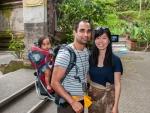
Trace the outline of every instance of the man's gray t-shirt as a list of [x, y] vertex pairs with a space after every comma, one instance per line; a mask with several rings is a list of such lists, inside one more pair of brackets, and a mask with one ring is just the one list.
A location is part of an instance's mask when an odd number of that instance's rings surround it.
[[[74, 77], [76, 74], [76, 67], [74, 66], [70, 71], [63, 81], [62, 84], [65, 90], [71, 94], [72, 95], [84, 95], [84, 93], [82, 89], [82, 83], [85, 82], [86, 82], [86, 77], [88, 73], [89, 69], [89, 51], [85, 47], [83, 51], [77, 50], [74, 48], [73, 44], [69, 44], [73, 49], [76, 55], [76, 64], [78, 71], [77, 77], [78, 76], [79, 76], [81, 80], [81, 82], [79, 82], [79, 80]], [[67, 68], [69, 64], [70, 60], [70, 55], [69, 51], [65, 50], [66, 49], [62, 49], [58, 52], [55, 62], [55, 64], [53, 65], [57, 66], [61, 66], [65, 68]]]

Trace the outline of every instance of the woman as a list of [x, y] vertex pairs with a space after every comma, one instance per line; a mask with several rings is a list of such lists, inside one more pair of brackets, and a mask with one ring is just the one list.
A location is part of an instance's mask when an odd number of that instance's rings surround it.
[[90, 68], [89, 72], [90, 76], [90, 84], [91, 86], [89, 90], [89, 94], [92, 98], [92, 104], [89, 108], [89, 113], [119, 113], [118, 111], [118, 107], [121, 89], [121, 83], [120, 79], [123, 72], [122, 64], [120, 58], [113, 54], [112, 49], [111, 34], [109, 29], [108, 28], [104, 28], [100, 27], [94, 30], [94, 42], [90, 58]]

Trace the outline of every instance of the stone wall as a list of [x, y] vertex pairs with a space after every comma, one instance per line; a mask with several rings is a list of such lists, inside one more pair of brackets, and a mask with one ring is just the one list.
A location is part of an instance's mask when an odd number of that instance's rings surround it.
[[[22, 3], [20, 0], [20, 4], [16, 3], [18, 4], [12, 3], [14, 4], [1, 5], [0, 3], [0, 31], [4, 31], [9, 30], [16, 32], [23, 32], [24, 34], [24, 43], [25, 45], [24, 58], [27, 59], [27, 55], [31, 47], [31, 45], [39, 39], [39, 37], [44, 36], [50, 35], [53, 36], [55, 31], [56, 21], [56, 17], [55, 19], [56, 14], [55, 7], [55, 2], [51, 0], [45, 1], [40, 5], [37, 5], [35, 4], [31, 6], [27, 6], [25, 0], [22, 0]], [[48, 9], [48, 13], [47, 11]]]
[[26, 7], [25, 2], [23, 2], [23, 13], [24, 27], [24, 31], [25, 35], [24, 40], [25, 45], [24, 58], [28, 60], [27, 55], [31, 48], [31, 45], [33, 45], [33, 43], [38, 41], [38, 39], [42, 36], [47, 36], [47, 5], [48, 4], [44, 3], [41, 5], [36, 5], [35, 3], [35, 6], [27, 6]]
[[25, 40], [24, 38], [25, 42], [24, 40], [25, 44], [26, 51], [28, 54], [28, 52], [33, 44], [33, 43], [37, 42], [40, 37], [45, 35], [47, 34], [46, 31], [47, 33], [47, 28], [46, 23], [40, 22], [42, 23], [25, 23], [24, 26]]
[[0, 31], [5, 31], [10, 30], [16, 32], [23, 32], [24, 30], [23, 15], [23, 9], [22, 4], [8, 4], [6, 5], [0, 5]]

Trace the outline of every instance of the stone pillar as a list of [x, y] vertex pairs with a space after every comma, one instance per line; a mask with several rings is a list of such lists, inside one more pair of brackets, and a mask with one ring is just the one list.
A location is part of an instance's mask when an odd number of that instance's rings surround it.
[[44, 36], [46, 36], [48, 34], [47, 31], [47, 0], [34, 0], [36, 1], [30, 0], [23, 0], [23, 17], [24, 25], [25, 41], [25, 50], [24, 55], [25, 59], [27, 59], [27, 55], [31, 47], [31, 45], [39, 39], [39, 37]]

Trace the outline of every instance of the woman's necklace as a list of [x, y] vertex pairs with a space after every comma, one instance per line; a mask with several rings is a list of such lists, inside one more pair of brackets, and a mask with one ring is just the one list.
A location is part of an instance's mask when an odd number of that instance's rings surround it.
[[99, 56], [98, 59], [98, 67], [103, 67], [104, 57], [106, 56]]

